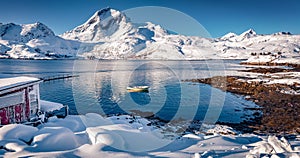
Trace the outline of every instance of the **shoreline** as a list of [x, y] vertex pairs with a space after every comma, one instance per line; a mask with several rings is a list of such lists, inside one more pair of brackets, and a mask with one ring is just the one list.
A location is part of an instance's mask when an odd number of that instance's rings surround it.
[[286, 66], [298, 69], [300, 68], [300, 64], [296, 63], [287, 63], [285, 62], [281, 63], [275, 62], [251, 62], [243, 61], [239, 64], [244, 65], [249, 65], [264, 66]]
[[[224, 91], [244, 96], [246, 100], [252, 101], [261, 107], [261, 109], [252, 109], [255, 110], [261, 110], [262, 115], [257, 114], [254, 119], [237, 124], [226, 123], [218, 122], [218, 124], [227, 125], [233, 128], [242, 132], [251, 132], [259, 134], [277, 134], [281, 135], [290, 134], [300, 134], [300, 94], [293, 94], [285, 93], [285, 91], [289, 90], [297, 92], [300, 91], [300, 83], [295, 83], [291, 85], [287, 84], [277, 83], [267, 83], [262, 79], [248, 77], [236, 76], [216, 76], [211, 78], [184, 80], [190, 82], [194, 82], [208, 84], [223, 91]], [[245, 72], [257, 73], [262, 74], [271, 74], [281, 72], [300, 72], [298, 67], [293, 67], [292, 69], [270, 68], [255, 68], [248, 70], [239, 70]]]

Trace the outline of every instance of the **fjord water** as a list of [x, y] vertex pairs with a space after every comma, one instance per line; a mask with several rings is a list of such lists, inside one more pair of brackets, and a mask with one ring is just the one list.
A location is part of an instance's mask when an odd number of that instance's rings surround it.
[[[139, 113], [145, 116], [153, 114], [165, 120], [171, 120], [175, 118], [203, 120], [210, 106], [215, 106], [217, 112], [223, 110], [218, 121], [231, 122], [238, 122], [238, 118], [244, 115], [241, 109], [245, 107], [254, 106], [254, 104], [245, 100], [238, 96], [215, 89], [208, 85], [183, 82], [181, 81], [185, 79], [209, 77], [213, 75], [225, 75], [224, 73], [240, 68], [239, 61], [223, 61], [222, 65], [217, 61], [161, 61], [111, 60], [16, 60], [2, 59], [0, 62], [0, 77], [29, 76], [40, 78], [65, 74], [74, 74], [79, 76], [73, 78], [44, 82], [40, 84], [41, 99], [57, 102], [69, 105], [71, 114], [83, 114], [91, 112], [99, 113], [103, 115]], [[148, 85], [150, 88], [148, 93], [127, 93], [126, 86], [135, 86], [137, 85]], [[223, 105], [213, 105], [215, 102]], [[222, 100], [223, 96], [225, 100]]]

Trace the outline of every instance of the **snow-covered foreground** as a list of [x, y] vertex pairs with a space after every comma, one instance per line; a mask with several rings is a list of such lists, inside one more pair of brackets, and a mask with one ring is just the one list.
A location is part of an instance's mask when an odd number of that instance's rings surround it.
[[[213, 125], [205, 125], [211, 129], [206, 128], [204, 131], [200, 131], [196, 134], [190, 133], [186, 133], [182, 136], [178, 138], [166, 138], [162, 133], [162, 128], [149, 126], [149, 121], [143, 118], [124, 115], [105, 118], [97, 114], [90, 113], [85, 115], [70, 115], [63, 119], [51, 118], [48, 123], [43, 124], [37, 127], [34, 127], [18, 124], [7, 125], [0, 128], [0, 155], [6, 157], [68, 157], [72, 156], [87, 157], [153, 157], [155, 156], [168, 157], [244, 157], [274, 156], [288, 156], [299, 157], [300, 151], [300, 137], [296, 137], [288, 141], [284, 138], [279, 138], [275, 136], [260, 136], [252, 134], [226, 135], [221, 135], [217, 133], [226, 133], [230, 128], [225, 126]], [[214, 133], [211, 135], [204, 135], [209, 131]]]

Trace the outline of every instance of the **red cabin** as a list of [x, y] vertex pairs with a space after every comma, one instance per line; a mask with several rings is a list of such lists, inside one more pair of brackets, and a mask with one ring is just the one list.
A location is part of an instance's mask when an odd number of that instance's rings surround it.
[[43, 81], [37, 78], [29, 77], [15, 77], [13, 78], [6, 78], [0, 79], [0, 125], [4, 125], [14, 123], [23, 123], [28, 121], [32, 118], [37, 116], [37, 112], [39, 112], [40, 108], [39, 84], [39, 83]]

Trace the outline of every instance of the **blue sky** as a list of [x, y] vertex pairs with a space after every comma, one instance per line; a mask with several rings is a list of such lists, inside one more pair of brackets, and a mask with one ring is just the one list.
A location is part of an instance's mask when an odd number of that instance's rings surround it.
[[[213, 37], [219, 37], [229, 32], [234, 32], [238, 34], [251, 28], [253, 28], [258, 34], [268, 34], [281, 31], [288, 31], [294, 34], [300, 34], [300, 0], [212, 0], [208, 0], [204, 1], [200, 0], [1, 0], [0, 7], [0, 22], [5, 23], [12, 22], [20, 24], [27, 23], [31, 23], [39, 21], [50, 27], [56, 34], [60, 34], [81, 24], [87, 20], [96, 11], [108, 6], [120, 10], [124, 10], [136, 7], [151, 6], [157, 6], [166, 7], [180, 11], [190, 16], [202, 24]], [[192, 35], [194, 34], [192, 29], [188, 29], [182, 33]], [[183, 24], [179, 19], [178, 23]]]

